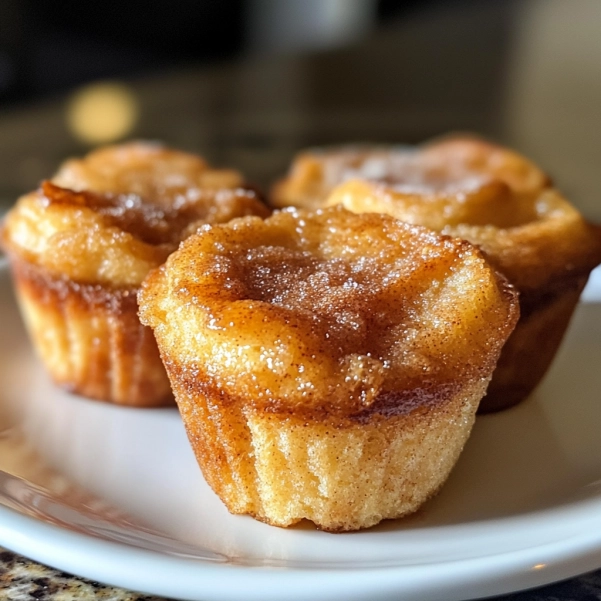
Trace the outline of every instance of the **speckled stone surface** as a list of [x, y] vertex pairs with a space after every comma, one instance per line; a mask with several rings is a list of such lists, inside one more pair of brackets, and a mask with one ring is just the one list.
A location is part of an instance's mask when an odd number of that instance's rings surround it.
[[122, 589], [75, 577], [65, 573], [46, 567], [15, 554], [0, 547], [0, 601], [170, 601], [163, 598], [134, 593]]
[[[46, 567], [15, 554], [0, 547], [0, 601], [171, 601], [163, 597], [156, 597], [132, 592], [80, 578]], [[571, 580], [554, 584], [538, 589], [497, 597], [493, 601], [601, 601], [601, 570]]]

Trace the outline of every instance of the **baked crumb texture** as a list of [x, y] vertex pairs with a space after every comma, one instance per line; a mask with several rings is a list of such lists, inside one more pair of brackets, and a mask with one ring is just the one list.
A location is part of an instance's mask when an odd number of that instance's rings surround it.
[[274, 525], [288, 526], [306, 518], [325, 530], [337, 531], [361, 529], [414, 511], [440, 488], [457, 459], [471, 429], [478, 404], [485, 390], [502, 346], [519, 318], [515, 291], [469, 243], [406, 224], [384, 215], [356, 215], [339, 206], [318, 211], [286, 210], [263, 221], [253, 216], [200, 230], [145, 279], [139, 297], [141, 322], [153, 328], [192, 446], [207, 481], [232, 513], [246, 513]]
[[87, 397], [132, 406], [157, 406], [173, 404], [173, 397], [151, 330], [141, 325], [137, 316], [137, 293], [141, 282], [151, 269], [161, 265], [182, 240], [204, 224], [225, 222], [232, 218], [251, 214], [264, 216], [269, 213], [252, 191], [239, 186], [240, 176], [232, 172], [213, 171], [198, 157], [152, 145], [129, 144], [96, 151], [85, 158], [68, 161], [52, 182], [44, 182], [39, 190], [21, 198], [5, 220], [2, 230], [2, 244], [9, 257], [24, 320], [37, 351], [54, 380], [66, 389]]
[[412, 150], [373, 148], [346, 148], [339, 151], [304, 153], [294, 163], [290, 177], [276, 188], [279, 205], [294, 201], [315, 206], [331, 206], [339, 204], [357, 213], [371, 212], [388, 214], [409, 223], [422, 225], [443, 233], [468, 240], [482, 249], [493, 265], [513, 283], [520, 293], [521, 319], [504, 349], [487, 394], [480, 406], [480, 412], [495, 411], [514, 405], [528, 396], [544, 376], [558, 348], [591, 270], [601, 262], [601, 230], [585, 221], [552, 185], [548, 177], [530, 161], [507, 149], [477, 139], [450, 138]]

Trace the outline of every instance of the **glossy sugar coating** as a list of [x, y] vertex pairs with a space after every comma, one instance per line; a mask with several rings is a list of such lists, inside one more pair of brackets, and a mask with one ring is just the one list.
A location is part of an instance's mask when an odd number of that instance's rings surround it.
[[[208, 228], [182, 245], [160, 275], [164, 296], [142, 306], [142, 316], [175, 352], [181, 363], [192, 364], [202, 358], [202, 367], [215, 385], [259, 405], [267, 405], [284, 410], [322, 407], [349, 415], [371, 405], [379, 393], [433, 383], [453, 383], [457, 378], [485, 374], [490, 368], [491, 327], [507, 312], [507, 298], [500, 291], [496, 276], [473, 246], [377, 216], [357, 217], [346, 211], [334, 209], [305, 218], [302, 213], [283, 212], [264, 222], [258, 219], [236, 220], [226, 227]], [[174, 327], [172, 316], [187, 327]]]
[[[192, 443], [205, 476], [233, 513], [248, 512], [273, 524], [288, 525], [306, 516], [324, 529], [358, 529], [412, 511], [442, 484], [461, 450], [502, 345], [518, 318], [514, 293], [470, 244], [377, 215], [357, 216], [339, 207], [316, 212], [285, 211], [263, 221], [250, 217], [203, 229], [183, 243], [161, 268], [150, 273], [139, 295], [141, 322], [152, 326]], [[286, 466], [292, 470], [290, 486], [278, 483], [278, 472]]]
[[77, 192], [61, 188], [50, 182], [45, 182], [40, 190], [22, 197], [6, 218], [3, 237], [7, 250], [58, 275], [83, 283], [95, 283], [117, 286], [139, 285], [150, 269], [160, 265], [182, 240], [204, 223], [217, 223], [248, 214], [267, 215], [267, 211], [252, 191], [241, 189], [216, 191], [193, 201], [189, 200], [172, 207], [161, 207], [133, 194], [102, 194], [90, 192]]

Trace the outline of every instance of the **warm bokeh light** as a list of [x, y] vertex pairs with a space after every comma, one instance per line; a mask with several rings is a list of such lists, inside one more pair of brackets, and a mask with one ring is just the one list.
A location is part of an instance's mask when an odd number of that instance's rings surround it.
[[130, 89], [123, 84], [106, 82], [93, 84], [81, 88], [70, 98], [67, 109], [67, 121], [70, 132], [80, 141], [90, 144], [98, 144], [112, 142], [124, 137], [130, 133], [138, 119], [139, 107], [136, 98]]

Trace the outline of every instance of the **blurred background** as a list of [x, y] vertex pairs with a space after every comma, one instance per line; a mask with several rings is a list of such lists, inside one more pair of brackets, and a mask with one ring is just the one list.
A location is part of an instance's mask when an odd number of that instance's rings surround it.
[[0, 0], [0, 209], [50, 175], [66, 156], [83, 153], [96, 145], [134, 138], [153, 139], [206, 155], [215, 164], [240, 168], [255, 182], [264, 186], [285, 171], [295, 151], [307, 146], [360, 141], [414, 143], [450, 131], [472, 131], [515, 147], [547, 168], [561, 189], [590, 217], [601, 221], [601, 0], [268, 0], [108, 0], [96, 3], [79, 0]]

